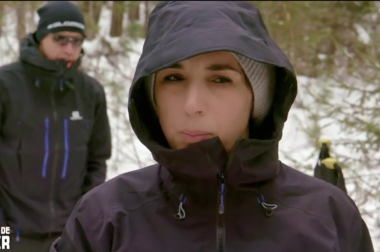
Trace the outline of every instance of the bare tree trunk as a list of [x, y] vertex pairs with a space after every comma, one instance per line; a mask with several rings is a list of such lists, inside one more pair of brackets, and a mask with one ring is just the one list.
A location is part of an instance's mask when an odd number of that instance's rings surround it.
[[79, 4], [79, 6], [84, 14], [89, 14], [90, 12], [91, 6], [93, 2], [94, 1], [81, 1]]
[[110, 32], [110, 36], [113, 37], [117, 37], [121, 36], [123, 31], [122, 27], [123, 23], [123, 18], [124, 6], [125, 2], [123, 1], [113, 1], [112, 12], [112, 20]]
[[150, 3], [152, 2], [148, 1], [145, 1], [144, 3], [145, 7], [144, 20], [144, 24], [145, 36], [146, 38], [149, 26], [149, 18], [151, 5]]
[[98, 25], [100, 18], [101, 11], [104, 3], [102, 2], [104, 1], [94, 1], [93, 14], [94, 23], [97, 25]]
[[94, 27], [93, 19], [92, 14], [92, 6], [94, 2], [92, 1], [82, 1], [80, 5], [83, 12], [84, 13], [87, 25], [86, 30], [86, 35], [88, 39], [92, 40], [95, 36], [96, 30], [95, 32], [96, 27]]
[[25, 25], [26, 23], [25, 17], [26, 11], [26, 7], [24, 2], [17, 2], [19, 3], [15, 3], [17, 19], [17, 38], [20, 40], [25, 37], [26, 33], [26, 29]]
[[5, 6], [4, 2], [1, 2], [0, 0], [0, 38], [3, 34], [3, 30], [5, 10]]
[[[138, 21], [140, 17], [140, 1], [135, 1], [137, 2], [129, 2], [128, 15], [129, 22], [130, 21]], [[146, 0], [145, 3], [147, 2]]]
[[36, 24], [34, 18], [35, 13], [36, 9], [36, 3], [32, 1], [28, 1], [27, 3], [28, 3], [27, 9], [29, 16], [27, 22], [26, 21], [27, 27], [26, 31], [27, 33], [34, 32], [36, 29]]
[[80, 1], [78, 5], [79, 5], [85, 16], [87, 25], [86, 32], [87, 38], [91, 40], [91, 39], [95, 38], [96, 35], [98, 30], [98, 25], [100, 17], [101, 10], [104, 3], [104, 1]]

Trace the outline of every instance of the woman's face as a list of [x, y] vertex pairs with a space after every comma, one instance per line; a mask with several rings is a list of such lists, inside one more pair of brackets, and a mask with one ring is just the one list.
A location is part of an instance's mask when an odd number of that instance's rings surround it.
[[238, 139], [248, 137], [248, 126], [253, 104], [253, 94], [250, 86], [246, 81], [245, 74], [239, 63], [230, 52], [213, 52], [194, 57], [180, 62], [158, 72], [155, 79], [155, 100], [160, 123], [166, 138], [173, 149], [181, 149], [200, 141], [218, 136], [229, 153]]

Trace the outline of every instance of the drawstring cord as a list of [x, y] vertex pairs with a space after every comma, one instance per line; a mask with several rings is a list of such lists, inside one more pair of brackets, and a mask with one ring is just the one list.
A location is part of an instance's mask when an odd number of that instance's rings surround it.
[[[73, 86], [72, 85], [68, 85], [67, 82], [68, 81], [63, 80], [65, 79], [60, 79], [59, 82], [59, 89], [62, 93], [64, 90], [65, 83], [69, 88], [73, 89]], [[40, 78], [36, 78], [34, 84], [37, 88], [40, 88], [41, 86], [41, 80]], [[53, 86], [51, 90], [54, 90], [54, 88]]]
[[[278, 208], [278, 204], [270, 204], [265, 202], [265, 199], [263, 195], [260, 195], [257, 199], [259, 204], [265, 211], [266, 216], [269, 217], [273, 215], [274, 211], [274, 210]], [[175, 218], [180, 220], [185, 219], [186, 215], [184, 208], [183, 208], [187, 198], [182, 194], [180, 195], [179, 202], [180, 200], [178, 211], [174, 216], [175, 216]], [[224, 185], [222, 185], [221, 192], [221, 201], [219, 211], [219, 213], [224, 213], [224, 194], [225, 190]]]
[[[187, 197], [182, 194], [181, 194], [179, 198], [179, 202], [178, 212], [174, 214], [174, 217], [179, 220], [181, 220], [185, 218], [186, 217], [186, 213], [184, 209], [184, 204], [186, 203]], [[162, 167], [160, 164], [157, 173], [157, 174], [159, 178], [160, 189], [164, 192], [164, 195], [167, 200], [169, 200], [170, 196], [170, 195], [165, 187], [164, 182], [162, 176]]]
[[266, 216], [269, 217], [273, 215], [274, 211], [278, 206], [279, 205], [273, 204], [269, 204], [265, 202], [265, 199], [263, 195], [259, 195], [261, 196], [257, 197], [259, 205], [263, 206], [262, 207], [265, 211]]
[[[278, 208], [278, 204], [270, 204], [265, 202], [265, 199], [263, 195], [261, 195], [257, 197], [258, 203], [264, 210], [267, 217], [271, 217], [273, 215], [274, 211], [274, 210]], [[184, 209], [184, 204], [186, 203], [186, 199], [187, 199], [182, 193], [179, 199], [179, 205], [178, 212], [174, 215], [176, 219], [180, 220], [185, 219], [186, 215], [186, 213]], [[224, 194], [225, 190], [224, 185], [222, 185], [221, 192], [221, 201], [219, 209], [219, 213], [224, 213]]]
[[[257, 194], [255, 195], [260, 195], [257, 197], [258, 203], [261, 207], [262, 207], [265, 212], [266, 217], [270, 217], [274, 214], [274, 210], [278, 208], [278, 204], [271, 204], [266, 202], [263, 194], [259, 194], [259, 184], [257, 184], [255, 190]], [[179, 202], [178, 211], [174, 216], [176, 219], [181, 220], [185, 219], [186, 215], [185, 209], [184, 208], [187, 198], [184, 194], [181, 194], [179, 198]], [[219, 212], [220, 214], [224, 213], [225, 201], [224, 196], [225, 198], [225, 193], [226, 189], [224, 183], [222, 183], [220, 189], [220, 199]], [[160, 184], [163, 189], [165, 187], [164, 186], [161, 175], [161, 167], [162, 169], [161, 165], [158, 170], [158, 174], [160, 179]]]
[[181, 195], [179, 199], [180, 203], [179, 206], [178, 213], [174, 214], [175, 218], [180, 220], [185, 219], [186, 215], [186, 213], [183, 207], [183, 206], [185, 203], [187, 198], [182, 194]]

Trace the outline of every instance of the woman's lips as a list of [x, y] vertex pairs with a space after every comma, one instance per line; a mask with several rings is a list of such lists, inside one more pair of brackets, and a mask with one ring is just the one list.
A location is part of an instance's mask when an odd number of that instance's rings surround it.
[[213, 137], [213, 135], [211, 133], [202, 131], [197, 131], [185, 130], [187, 131], [182, 131], [181, 134], [185, 140], [186, 142], [191, 143], [196, 143]]

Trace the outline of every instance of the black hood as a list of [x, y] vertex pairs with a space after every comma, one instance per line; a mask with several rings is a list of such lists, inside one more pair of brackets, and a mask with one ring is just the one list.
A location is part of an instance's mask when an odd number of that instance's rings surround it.
[[[273, 178], [278, 172], [278, 144], [281, 138], [284, 124], [297, 93], [297, 82], [293, 67], [286, 56], [270, 36], [259, 11], [249, 1], [240, 1], [236, 2], [228, 1], [213, 2], [175, 1], [164, 1], [159, 3], [150, 15], [148, 33], [129, 93], [129, 112], [131, 124], [138, 138], [153, 154], [155, 160], [168, 169], [173, 175], [181, 178], [188, 177], [195, 179], [210, 179], [215, 178], [215, 170], [209, 169], [205, 170], [203, 166], [211, 166], [226, 167], [228, 156], [218, 138], [210, 139], [181, 150], [173, 150], [168, 147], [159, 123], [152, 108], [144, 84], [144, 77], [182, 60], [201, 54], [216, 51], [228, 51], [240, 54], [257, 61], [270, 64], [276, 67], [276, 91], [274, 99], [273, 109], [259, 128], [254, 131], [259, 133], [254, 137], [241, 140], [236, 149], [236, 153], [232, 160], [232, 165], [235, 171], [231, 171], [230, 183], [235, 184], [256, 182]], [[194, 169], [195, 165], [201, 170]]]
[[81, 56], [69, 69], [66, 67], [67, 63], [66, 61], [54, 61], [50, 60], [43, 56], [39, 49], [39, 45], [34, 37], [34, 34], [28, 34], [25, 38], [21, 40], [19, 50], [20, 60], [47, 73], [51, 75], [58, 76], [62, 76], [70, 73], [77, 70], [81, 63], [81, 59], [84, 55], [84, 51], [82, 50]]

